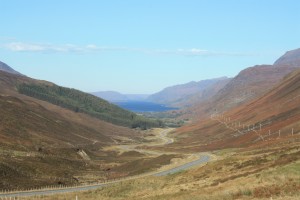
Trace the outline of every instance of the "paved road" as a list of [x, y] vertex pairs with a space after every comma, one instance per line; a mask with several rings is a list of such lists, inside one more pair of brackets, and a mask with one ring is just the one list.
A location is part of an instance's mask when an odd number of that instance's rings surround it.
[[169, 170], [164, 171], [157, 173], [154, 174], [154, 176], [163, 176], [176, 173], [177, 172], [185, 170], [198, 165], [206, 163], [210, 160], [210, 156], [208, 155], [203, 155], [201, 156], [200, 157], [200, 158], [196, 160], [182, 165]]
[[[148, 173], [140, 176], [134, 177], [129, 177], [122, 180], [113, 181], [105, 183], [103, 183], [92, 185], [76, 187], [71, 188], [49, 189], [33, 191], [19, 192], [12, 193], [8, 194], [0, 194], [0, 200], [1, 198], [10, 197], [24, 197], [33, 196], [50, 195], [62, 193], [66, 193], [84, 191], [97, 189], [106, 186], [119, 182], [129, 180], [150, 176], [164, 176], [188, 169], [195, 166], [209, 162], [210, 158], [212, 157], [208, 154], [201, 154], [197, 160], [190, 162], [184, 164], [174, 168], [159, 172]], [[170, 129], [168, 129], [161, 132], [160, 131], [159, 137], [161, 138], [162, 142], [163, 143], [159, 145], [172, 143], [175, 141], [172, 139], [167, 137], [167, 135], [170, 131]], [[127, 147], [129, 151], [133, 148], [132, 147], [126, 146]]]
[[[134, 177], [130, 178], [126, 179], [104, 183], [97, 184], [93, 185], [76, 187], [70, 188], [53, 189], [43, 190], [31, 191], [23, 192], [19, 192], [7, 194], [0, 194], [0, 200], [1, 198], [10, 197], [24, 197], [33, 196], [50, 195], [62, 193], [66, 193], [83, 191], [92, 190], [98, 189], [115, 183], [118, 182], [125, 181], [127, 180], [141, 178], [139, 177]], [[160, 172], [152, 173], [141, 177], [152, 176], [164, 176], [188, 169], [195, 166], [206, 163], [210, 160], [210, 156], [208, 155], [201, 155], [199, 159], [171, 169]]]

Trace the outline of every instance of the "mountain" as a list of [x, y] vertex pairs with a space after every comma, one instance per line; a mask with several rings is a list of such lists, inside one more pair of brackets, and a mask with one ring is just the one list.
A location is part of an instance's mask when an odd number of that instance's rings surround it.
[[96, 92], [90, 93], [96, 96], [104, 99], [111, 102], [126, 101], [128, 100], [127, 96], [118, 92], [112, 91], [98, 91], [100, 92]]
[[270, 90], [263, 95], [244, 104], [238, 106], [223, 113], [213, 113], [211, 117], [188, 126], [183, 127], [177, 130], [179, 136], [183, 137], [179, 140], [181, 144], [188, 143], [192, 149], [202, 151], [212, 150], [226, 148], [237, 148], [253, 146], [263, 146], [267, 144], [270, 145], [278, 143], [288, 143], [294, 139], [299, 139], [300, 125], [299, 127], [300, 111], [299, 107], [300, 97], [300, 68], [292, 72], [279, 82]]
[[131, 101], [144, 101], [150, 95], [144, 94], [122, 94], [118, 92], [112, 91], [105, 91], [101, 92], [102, 91], [98, 92], [93, 92], [92, 94], [96, 96], [106, 100], [106, 101], [113, 102]]
[[300, 48], [298, 49], [292, 50], [287, 52], [277, 60], [275, 61], [274, 66], [280, 66], [285, 65], [297, 67], [300, 67], [299, 65], [300, 61]]
[[0, 71], [4, 71], [9, 73], [18, 75], [22, 75], [22, 74], [16, 71], [6, 64], [0, 61]]
[[[74, 98], [83, 96], [87, 100], [91, 99], [90, 96], [81, 92], [63, 88], [49, 82], [37, 80], [3, 71], [0, 71], [0, 108], [1, 112], [0, 119], [0, 188], [6, 189], [11, 188], [21, 188], [63, 184], [73, 184], [83, 180], [88, 180], [89, 174], [97, 173], [102, 180], [105, 176], [105, 169], [113, 163], [120, 162], [124, 162], [120, 156], [115, 155], [110, 151], [103, 150], [105, 147], [121, 143], [128, 140], [133, 141], [140, 138], [140, 133], [136, 130], [112, 124], [93, 116], [86, 112], [75, 112], [71, 109], [65, 107], [61, 104], [54, 104], [40, 98], [34, 98], [35, 94], [44, 95], [51, 94], [54, 100], [67, 100], [58, 102], [65, 103], [70, 101], [68, 105], [72, 105], [72, 101], [66, 94], [62, 94], [59, 99], [57, 93], [54, 93], [52, 89], [57, 89], [62, 92], [70, 91]], [[34, 89], [30, 96], [19, 93], [17, 87], [24, 86], [35, 86], [44, 91], [37, 93]], [[107, 115], [111, 117], [110, 110], [112, 107], [107, 101], [94, 99], [91, 103], [94, 103], [103, 109], [107, 109]], [[113, 107], [114, 111], [120, 111], [124, 113], [123, 117], [132, 117], [130, 112], [124, 111], [117, 107]], [[82, 104], [83, 108], [89, 109], [93, 111], [92, 107], [85, 107], [89, 104]], [[81, 156], [80, 152], [85, 152], [89, 158]]]
[[200, 82], [195, 82], [195, 81], [184, 84], [173, 86], [166, 88], [159, 92], [149, 96], [146, 100], [153, 102], [167, 105], [171, 106], [180, 107], [189, 106], [198, 101], [202, 101], [214, 95], [220, 88], [220, 86], [226, 84], [227, 81], [229, 81], [229, 78], [225, 77], [221, 77], [221, 78], [212, 79], [199, 81]]
[[[139, 130], [128, 128], [129, 127], [137, 127], [146, 128], [160, 122], [150, 120], [123, 109], [95, 96], [73, 89], [61, 87], [46, 81], [37, 80], [0, 70], [0, 108], [1, 112], [0, 119], [0, 188], [4, 189], [36, 187], [51, 185], [71, 184], [94, 181], [96, 177], [103, 180], [107, 178], [107, 170], [116, 165], [120, 166], [129, 161], [124, 156], [106, 148], [113, 145], [143, 140], [142, 135]], [[141, 158], [137, 158], [131, 156], [130, 160]]]
[[225, 110], [248, 101], [257, 97], [265, 93], [281, 80], [284, 76], [296, 69], [293, 67], [275, 67], [271, 65], [256, 65], [258, 66], [249, 67], [242, 71], [235, 77], [223, 88], [217, 93], [214, 100], [214, 104], [218, 106], [216, 107], [221, 110]]
[[150, 96], [147, 94], [125, 94], [127, 98], [127, 101], [144, 101]]
[[192, 118], [195, 120], [204, 119], [214, 112], [224, 112], [229, 110], [235, 107], [246, 103], [250, 101], [263, 95], [271, 89], [278, 83], [288, 74], [297, 69], [297, 64], [296, 63], [292, 65], [278, 65], [258, 65], [244, 69], [236, 76], [227, 83], [223, 88], [219, 90], [216, 94], [205, 101], [199, 102], [195, 104], [189, 108], [183, 110], [183, 117], [188, 118]]
[[[300, 62], [290, 58], [291, 54], [293, 58], [297, 57], [295, 52], [300, 52], [297, 50], [286, 54], [277, 60], [274, 65], [260, 65], [248, 68], [242, 71], [214, 96], [207, 101], [199, 104], [190, 109], [189, 112], [193, 114], [195, 120], [191, 125], [187, 125], [177, 130], [178, 139], [177, 137], [178, 144], [173, 144], [181, 147], [185, 144], [191, 144], [186, 150], [191, 149], [199, 151], [206, 151], [227, 148], [234, 148], [251, 147], [255, 148], [265, 146], [266, 144], [271, 145], [280, 143], [285, 144], [295, 140], [293, 136], [299, 135], [292, 135], [300, 132], [299, 122], [300, 116], [299, 101], [300, 103]], [[287, 58], [282, 64], [283, 58]]]

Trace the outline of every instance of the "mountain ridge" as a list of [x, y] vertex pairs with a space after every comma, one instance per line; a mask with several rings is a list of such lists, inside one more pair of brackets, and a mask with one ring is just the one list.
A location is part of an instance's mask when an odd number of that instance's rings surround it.
[[274, 66], [287, 65], [289, 66], [300, 67], [300, 48], [297, 49], [288, 51], [274, 62]]
[[0, 71], [4, 71], [9, 73], [19, 75], [23, 75], [21, 73], [15, 70], [9, 66], [5, 63], [0, 61]]
[[230, 79], [227, 77], [221, 77], [219, 78], [209, 79], [198, 81], [199, 82], [193, 81], [189, 82], [185, 84], [179, 84], [174, 86], [170, 86], [162, 90], [161, 91], [151, 95], [147, 98], [147, 100], [155, 103], [159, 103], [164, 104], [169, 106], [180, 107], [184, 107], [188, 106], [192, 104], [191, 102], [194, 98], [194, 102], [200, 100], [201, 101], [208, 96], [210, 96], [214, 94], [214, 90], [209, 90], [209, 88], [221, 81], [226, 81]]
[[110, 102], [114, 102], [131, 101], [145, 101], [149, 95], [145, 94], [123, 94], [119, 92], [115, 91], [99, 91], [90, 93], [96, 96], [104, 99]]

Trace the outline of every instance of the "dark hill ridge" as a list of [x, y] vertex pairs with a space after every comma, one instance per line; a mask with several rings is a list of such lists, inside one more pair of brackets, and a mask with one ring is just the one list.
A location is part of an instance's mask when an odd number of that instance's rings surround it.
[[22, 84], [18, 84], [17, 88], [20, 93], [60, 106], [71, 110], [75, 112], [81, 112], [108, 122], [113, 124], [135, 128], [139, 127], [143, 129], [154, 127], [158, 127], [162, 124], [159, 121], [145, 118], [134, 113], [123, 109], [117, 106], [97, 97], [93, 95], [82, 92], [78, 90], [62, 87], [56, 85], [36, 84], [28, 84], [24, 83]]
[[22, 74], [16, 71], [6, 64], [0, 61], [0, 71], [4, 71], [9, 73], [18, 75], [22, 75]]
[[50, 82], [37, 80], [22, 76], [17, 72], [7, 65], [3, 63], [2, 68], [6, 70], [0, 70], [0, 92], [10, 94], [17, 92], [41, 100], [46, 101], [52, 104], [77, 112], [84, 113], [113, 124], [134, 128], [138, 127], [144, 129], [152, 127], [158, 127], [163, 124], [159, 121], [145, 118], [134, 113], [123, 109], [102, 99], [86, 93], [73, 89], [58, 86]]

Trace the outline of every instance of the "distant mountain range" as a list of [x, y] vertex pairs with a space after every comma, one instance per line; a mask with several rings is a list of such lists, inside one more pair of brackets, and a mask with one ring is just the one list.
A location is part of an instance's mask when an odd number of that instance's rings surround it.
[[188, 83], [172, 86], [166, 88], [161, 91], [151, 95], [143, 94], [122, 94], [118, 92], [114, 91], [109, 91], [97, 92], [91, 93], [94, 95], [102, 98], [108, 101], [113, 102], [139, 101], [151, 102], [175, 107], [187, 107], [193, 105], [198, 102], [204, 101], [218, 92], [222, 87], [228, 83], [232, 79], [225, 77], [221, 77], [219, 78], [211, 79], [199, 81], [197, 82], [193, 81]]
[[193, 81], [188, 83], [184, 84], [177, 85], [166, 88], [159, 92], [151, 95], [146, 100], [153, 102], [167, 105], [177, 107], [184, 107], [193, 105], [195, 103], [203, 101], [214, 95], [217, 92], [225, 85], [230, 81], [230, 78], [224, 77], [212, 79], [198, 81], [198, 82]]
[[96, 96], [104, 99], [111, 102], [116, 102], [133, 101], [145, 101], [148, 97], [150, 95], [144, 94], [122, 94], [118, 92], [114, 91], [98, 91], [100, 92], [96, 92], [90, 93]]
[[148, 95], [127, 95], [112, 91], [98, 92], [92, 93], [95, 95], [111, 102], [134, 101], [147, 101], [159, 104], [163, 104], [168, 106], [181, 108], [186, 113], [193, 113], [193, 115], [206, 117], [207, 110], [226, 110], [256, 98], [269, 90], [283, 78], [283, 77], [299, 67], [300, 59], [300, 49], [296, 49], [287, 52], [271, 65], [258, 65], [244, 69], [234, 78], [223, 77], [212, 79], [197, 81], [199, 82], [194, 81], [187, 83], [168, 87], [154, 94]]

